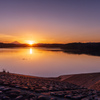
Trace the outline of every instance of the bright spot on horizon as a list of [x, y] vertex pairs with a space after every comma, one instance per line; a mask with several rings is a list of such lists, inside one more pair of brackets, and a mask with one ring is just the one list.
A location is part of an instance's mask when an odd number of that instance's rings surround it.
[[30, 45], [32, 45], [36, 42], [34, 41], [28, 41], [29, 46]]

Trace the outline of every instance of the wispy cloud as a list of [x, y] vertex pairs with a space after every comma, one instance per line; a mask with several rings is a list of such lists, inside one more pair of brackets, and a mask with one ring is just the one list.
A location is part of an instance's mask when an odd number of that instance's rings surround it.
[[0, 42], [10, 42], [16, 40], [16, 37], [12, 35], [4, 34], [0, 34]]

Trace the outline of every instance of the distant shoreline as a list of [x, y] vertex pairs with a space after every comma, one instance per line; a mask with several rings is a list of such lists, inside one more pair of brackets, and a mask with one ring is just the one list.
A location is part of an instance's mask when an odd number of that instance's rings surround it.
[[54, 52], [59, 51], [61, 51], [65, 53], [74, 54], [84, 54], [96, 56], [100, 56], [100, 43], [99, 42], [97, 43], [75, 43], [61, 44], [40, 44], [42, 43], [38, 44], [34, 44], [31, 46], [27, 44], [16, 44], [4, 43], [0, 43], [0, 48], [19, 48], [23, 47], [21, 48], [28, 47], [35, 47], [50, 48], [57, 48], [62, 50], [47, 50], [50, 51], [56, 51]]

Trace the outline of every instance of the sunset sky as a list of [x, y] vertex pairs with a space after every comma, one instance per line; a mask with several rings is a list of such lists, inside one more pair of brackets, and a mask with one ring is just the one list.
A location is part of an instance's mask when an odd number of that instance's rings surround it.
[[18, 41], [22, 43], [27, 43], [28, 40], [30, 40], [34, 41], [38, 43], [60, 43], [79, 42], [100, 42], [100, 0], [0, 0], [0, 42], [9, 42]]

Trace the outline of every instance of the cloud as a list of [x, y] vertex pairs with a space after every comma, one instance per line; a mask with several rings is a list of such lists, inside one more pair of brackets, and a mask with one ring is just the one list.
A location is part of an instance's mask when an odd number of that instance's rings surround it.
[[6, 34], [0, 34], [0, 38], [3, 37], [14, 37], [14, 36]]
[[4, 34], [0, 34], [0, 42], [10, 42], [16, 39], [16, 37], [11, 35]]

